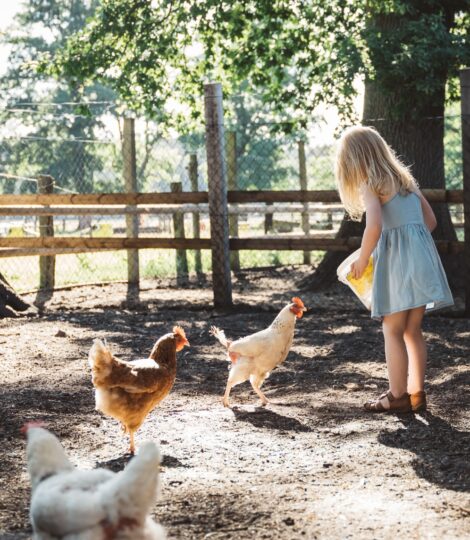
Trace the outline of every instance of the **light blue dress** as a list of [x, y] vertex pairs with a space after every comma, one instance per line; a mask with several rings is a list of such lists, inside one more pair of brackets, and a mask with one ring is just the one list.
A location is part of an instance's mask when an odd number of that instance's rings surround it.
[[426, 310], [434, 310], [453, 304], [453, 298], [433, 238], [424, 222], [420, 198], [414, 193], [403, 196], [398, 193], [382, 206], [382, 233], [373, 255], [374, 259], [374, 267], [371, 316], [375, 318], [426, 305]]

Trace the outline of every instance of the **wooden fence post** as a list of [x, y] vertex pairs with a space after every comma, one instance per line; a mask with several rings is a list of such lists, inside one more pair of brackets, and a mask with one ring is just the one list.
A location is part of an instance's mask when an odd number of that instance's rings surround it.
[[[191, 154], [190, 157], [188, 171], [191, 187], [192, 192], [198, 192], [198, 160], [196, 154]], [[199, 212], [192, 212], [193, 228], [193, 238], [200, 238], [200, 219]], [[196, 274], [201, 275], [202, 273], [202, 265], [201, 252], [198, 248], [195, 252], [195, 268]]]
[[[136, 193], [138, 190], [137, 183], [136, 160], [135, 131], [135, 120], [132, 118], [124, 118], [122, 150], [123, 160], [123, 174], [125, 190], [128, 193]], [[128, 282], [128, 288], [134, 290], [139, 288], [139, 251], [136, 249], [127, 249], [127, 256]], [[126, 236], [133, 238], [138, 237], [139, 231], [139, 216], [135, 215], [126, 215]]]
[[333, 217], [333, 210], [331, 209], [329, 209], [327, 213], [327, 222], [326, 229], [332, 230], [334, 228]]
[[461, 107], [462, 155], [463, 163], [463, 197], [464, 219], [464, 266], [463, 273], [465, 281], [465, 315], [470, 318], [470, 68], [460, 70]]
[[229, 234], [228, 222], [227, 189], [226, 172], [224, 154], [224, 139], [222, 93], [221, 83], [207, 83], [204, 87], [205, 122], [208, 177], [208, 188], [212, 257], [212, 274], [214, 307], [232, 307], [232, 289], [230, 267]]
[[[305, 145], [304, 141], [298, 141], [299, 172], [300, 187], [301, 191], [307, 191], [307, 175], [306, 166]], [[306, 237], [310, 235], [310, 227], [309, 220], [308, 203], [304, 203], [304, 210], [302, 213], [302, 229]], [[303, 264], [311, 264], [311, 251], [303, 251]]]
[[267, 234], [273, 230], [274, 224], [274, 216], [272, 212], [266, 212], [265, 215], [264, 226], [264, 230], [265, 234]]
[[[40, 290], [53, 290], [55, 285], [55, 255], [49, 256], [40, 256], [39, 259], [40, 274], [39, 287]], [[39, 233], [40, 237], [53, 237], [54, 235], [53, 216], [39, 216]], [[54, 178], [48, 175], [39, 175], [37, 181], [38, 193], [43, 194], [49, 194], [53, 193], [54, 185]]]
[[[226, 149], [227, 159], [227, 176], [228, 190], [234, 191], [237, 190], [237, 175], [236, 132], [227, 132], [227, 145]], [[233, 214], [229, 216], [229, 233], [230, 237], [238, 237], [239, 232], [238, 229], [238, 214]], [[233, 271], [237, 271], [240, 270], [240, 266], [239, 251], [230, 251], [230, 266]]]
[[[176, 262], [177, 284], [183, 284], [188, 277], [188, 266], [186, 250], [184, 249], [176, 249]], [[176, 212], [173, 215], [174, 238], [185, 238], [184, 221], [184, 213]], [[182, 182], [172, 182], [170, 185], [172, 193], [182, 193]]]

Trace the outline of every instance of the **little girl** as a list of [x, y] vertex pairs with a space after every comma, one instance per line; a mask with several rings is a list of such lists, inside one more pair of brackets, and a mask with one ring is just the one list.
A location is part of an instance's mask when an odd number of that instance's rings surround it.
[[360, 220], [365, 209], [366, 223], [359, 258], [351, 267], [352, 277], [361, 278], [372, 253], [374, 266], [372, 302], [372, 317], [382, 319], [389, 384], [389, 390], [376, 399], [365, 403], [365, 409], [372, 412], [396, 412], [421, 411], [426, 409], [426, 395], [424, 391], [424, 382], [427, 354], [421, 328], [424, 312], [453, 304], [453, 300], [442, 265], [430, 232], [436, 227], [436, 219], [430, 206], [419, 190], [415, 180], [406, 166], [402, 164], [375, 129], [357, 126], [346, 130], [340, 140], [336, 161], [336, 177], [341, 199], [352, 219]]

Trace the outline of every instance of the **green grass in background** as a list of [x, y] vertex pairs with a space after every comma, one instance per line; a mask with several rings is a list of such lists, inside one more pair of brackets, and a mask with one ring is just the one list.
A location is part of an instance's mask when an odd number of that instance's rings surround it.
[[[127, 280], [127, 254], [126, 250], [121, 250], [56, 256], [56, 287], [79, 283], [94, 283], [123, 280]], [[20, 292], [37, 289], [39, 281], [39, 256], [30, 257], [4, 258], [0, 259], [0, 272], [4, 275], [14, 288]], [[156, 250], [140, 250], [140, 274], [143, 279], [167, 278], [176, 277], [176, 252], [172, 250]], [[240, 251], [240, 263], [242, 269], [259, 267], [292, 265], [302, 264], [303, 256], [301, 251], [253, 251]], [[211, 250], [201, 250], [203, 273], [211, 272]], [[187, 255], [190, 274], [195, 272], [195, 254], [194, 250], [188, 250]], [[317, 263], [322, 257], [324, 252], [314, 251], [312, 255], [312, 263]]]

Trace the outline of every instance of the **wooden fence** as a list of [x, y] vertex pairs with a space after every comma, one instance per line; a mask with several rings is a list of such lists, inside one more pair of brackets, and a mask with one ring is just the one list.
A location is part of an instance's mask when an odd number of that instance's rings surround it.
[[[0, 195], [0, 216], [40, 216], [47, 217], [91, 214], [96, 215], [117, 215], [162, 214], [162, 205], [172, 205], [171, 212], [178, 210], [195, 213], [199, 204], [208, 202], [208, 192], [171, 192], [173, 193], [76, 194]], [[167, 238], [138, 238], [138, 227], [134, 237], [59, 237], [53, 236], [53, 227], [49, 227], [49, 235], [34, 237], [0, 237], [0, 257], [43, 256], [111, 250], [169, 249], [184, 250], [212, 249], [212, 238], [185, 238], [181, 237]], [[303, 251], [326, 250], [347, 252], [360, 246], [360, 238], [317, 237], [306, 234], [301, 236], [244, 238], [234, 237], [228, 239], [229, 249], [233, 253], [242, 250], [299, 250]], [[335, 203], [340, 201], [336, 191], [228, 191], [226, 204], [281, 203]], [[463, 190], [424, 190], [425, 197], [431, 202], [463, 203]], [[437, 246], [442, 253], [458, 253], [464, 251], [465, 242], [457, 241], [452, 242], [438, 241]], [[254, 208], [246, 207], [236, 211], [249, 213]], [[302, 215], [305, 211], [304, 205], [294, 209]], [[175, 229], [176, 236], [181, 236], [181, 231]], [[273, 208], [287, 210], [287, 206]], [[218, 213], [214, 219], [221, 219]]]
[[[342, 251], [347, 252], [360, 246], [360, 238], [317, 237], [309, 235], [307, 203], [339, 203], [338, 193], [333, 190], [306, 190], [305, 171], [299, 191], [249, 191], [227, 190], [227, 175], [224, 151], [221, 142], [224, 138], [221, 116], [221, 93], [219, 84], [211, 84], [206, 87], [206, 138], [209, 192], [183, 192], [176, 188], [169, 193], [135, 193], [135, 150], [131, 144], [124, 145], [123, 152], [129, 154], [131, 162], [125, 170], [128, 193], [98, 194], [64, 194], [42, 193], [27, 195], [0, 195], [0, 216], [40, 216], [49, 225], [41, 236], [32, 238], [0, 237], [0, 257], [13, 257], [39, 255], [45, 263], [41, 267], [41, 287], [48, 288], [54, 283], [53, 255], [111, 250], [128, 250], [128, 280], [130, 285], [138, 286], [138, 249], [177, 249], [181, 255], [180, 260], [182, 266], [184, 250], [211, 249], [212, 255], [214, 306], [226, 307], [232, 304], [230, 269], [229, 261], [236, 265], [237, 259], [229, 256], [241, 250], [304, 250], [304, 260], [308, 260], [307, 253], [314, 250]], [[280, 204], [294, 203], [303, 205], [295, 210], [302, 214], [303, 236], [244, 238], [232, 235], [237, 229], [234, 223], [229, 224], [229, 209], [233, 204], [273, 204], [277, 212]], [[198, 205], [207, 205], [211, 226], [211, 238], [184, 238], [180, 219], [175, 222], [175, 238], [139, 238], [137, 219], [138, 214], [162, 214], [162, 206], [173, 205], [172, 211], [198, 213]], [[441, 253], [465, 253], [465, 275], [470, 277], [470, 130], [468, 120], [470, 113], [462, 108], [462, 127], [464, 174], [464, 190], [422, 190], [429, 202], [437, 203], [464, 204], [464, 241], [436, 242]], [[86, 215], [126, 215], [127, 236], [123, 238], [54, 237], [52, 222], [53, 216]], [[467, 279], [466, 300], [466, 312], [470, 316], [470, 279]], [[124, 133], [133, 134], [132, 120], [127, 119], [127, 127]], [[470, 89], [470, 70], [465, 70], [469, 79], [465, 86]], [[190, 171], [194, 177], [194, 163], [190, 164]], [[43, 178], [39, 184], [51, 185]], [[299, 157], [302, 158], [302, 146], [299, 144]], [[470, 103], [470, 96], [466, 90], [465, 98]], [[193, 189], [198, 185], [192, 181]], [[235, 185], [231, 179], [230, 188]]]

